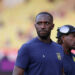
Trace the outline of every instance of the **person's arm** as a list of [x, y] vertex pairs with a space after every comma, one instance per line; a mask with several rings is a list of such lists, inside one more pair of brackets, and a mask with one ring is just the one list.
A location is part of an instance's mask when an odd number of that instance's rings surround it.
[[15, 66], [13, 71], [12, 75], [24, 75], [24, 69], [23, 69], [19, 67]]
[[23, 46], [19, 49], [18, 53], [15, 64], [14, 69], [12, 75], [24, 75], [25, 71], [26, 70], [28, 66], [29, 60], [28, 48], [27, 45], [23, 44], [25, 45], [21, 45]]

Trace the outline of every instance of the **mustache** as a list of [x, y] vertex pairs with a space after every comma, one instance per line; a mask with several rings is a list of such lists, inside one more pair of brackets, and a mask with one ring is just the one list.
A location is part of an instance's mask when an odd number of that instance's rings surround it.
[[43, 29], [38, 32], [43, 32], [41, 31], [45, 32], [49, 32], [47, 30]]

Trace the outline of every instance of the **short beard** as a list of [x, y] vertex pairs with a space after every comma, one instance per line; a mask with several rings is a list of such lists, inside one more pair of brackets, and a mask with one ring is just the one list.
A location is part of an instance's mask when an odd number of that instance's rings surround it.
[[39, 32], [37, 32], [38, 36], [42, 39], [45, 40], [50, 36], [50, 32], [46, 33], [48, 34], [44, 36], [41, 36]]

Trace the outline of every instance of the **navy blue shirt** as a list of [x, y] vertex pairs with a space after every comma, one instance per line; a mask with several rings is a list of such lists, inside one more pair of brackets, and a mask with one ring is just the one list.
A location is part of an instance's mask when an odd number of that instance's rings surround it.
[[37, 38], [34, 38], [34, 39], [23, 45], [20, 49], [18, 53], [17, 59], [16, 60], [16, 64], [15, 65], [19, 67], [24, 69], [26, 74], [24, 75], [61, 75], [62, 71], [61, 73], [62, 69], [62, 63], [63, 55], [63, 51], [61, 46], [52, 41], [51, 43], [45, 43], [41, 41]]
[[65, 54], [63, 59], [63, 63], [65, 75], [75, 75], [75, 55], [71, 54], [69, 55]]

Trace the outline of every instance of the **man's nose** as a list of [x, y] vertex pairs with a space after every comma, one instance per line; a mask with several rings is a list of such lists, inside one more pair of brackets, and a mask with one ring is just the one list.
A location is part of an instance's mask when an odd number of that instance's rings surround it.
[[47, 25], [43, 24], [42, 23], [41, 28], [46, 28], [46, 26]]

